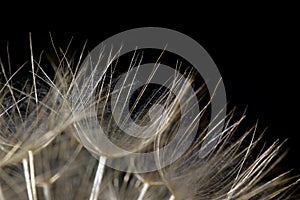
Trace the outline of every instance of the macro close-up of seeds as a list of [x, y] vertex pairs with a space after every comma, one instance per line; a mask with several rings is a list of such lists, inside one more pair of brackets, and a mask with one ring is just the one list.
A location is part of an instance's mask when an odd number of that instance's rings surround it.
[[[47, 47], [39, 45], [39, 34], [29, 32], [22, 35], [23, 44], [15, 45], [5, 37], [1, 38], [0, 75], [0, 199], [58, 200], [62, 199], [117, 200], [242, 200], [300, 199], [299, 192], [300, 177], [292, 165], [284, 166], [288, 154], [288, 137], [277, 137], [275, 133], [271, 139], [267, 123], [262, 123], [254, 116], [251, 105], [240, 105], [231, 99], [233, 92], [239, 90], [231, 90], [222, 61], [215, 61], [214, 50], [182, 32], [166, 28], [150, 27], [142, 27], [119, 31], [110, 36], [104, 35], [99, 42], [78, 39], [75, 34], [68, 36], [68, 40], [60, 44], [58, 33], [44, 33]], [[25, 46], [26, 50], [19, 61], [14, 61], [14, 51], [21, 51], [17, 45]], [[243, 88], [243, 92], [240, 96], [247, 93], [247, 88]]]

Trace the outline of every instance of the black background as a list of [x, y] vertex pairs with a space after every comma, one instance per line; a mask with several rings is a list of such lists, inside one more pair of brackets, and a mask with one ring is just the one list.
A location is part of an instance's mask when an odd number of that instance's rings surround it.
[[[9, 41], [10, 57], [13, 66], [19, 66], [29, 59], [29, 40], [28, 32], [32, 32], [33, 47], [36, 58], [42, 49], [51, 50], [51, 44], [49, 34], [51, 32], [56, 45], [65, 49], [72, 36], [73, 40], [71, 50], [81, 49], [84, 42], [88, 39], [87, 50], [91, 50], [102, 41], [115, 34], [133, 28], [148, 26], [155, 26], [173, 29], [181, 32], [193, 38], [203, 46], [215, 62], [223, 78], [230, 108], [235, 105], [242, 110], [248, 105], [247, 119], [250, 127], [258, 120], [260, 129], [268, 127], [265, 139], [272, 141], [277, 138], [281, 140], [288, 138], [285, 148], [289, 148], [289, 153], [282, 163], [282, 168], [293, 168], [300, 173], [300, 144], [298, 139], [300, 130], [299, 123], [299, 100], [298, 96], [299, 90], [299, 74], [296, 69], [299, 68], [299, 30], [298, 32], [299, 21], [292, 7], [282, 8], [280, 4], [274, 11], [272, 8], [241, 10], [235, 13], [228, 10], [221, 14], [215, 10], [204, 15], [199, 14], [206, 8], [190, 10], [184, 8], [176, 11], [171, 15], [164, 10], [155, 10], [145, 13], [140, 10], [132, 11], [131, 15], [125, 12], [120, 14], [120, 17], [112, 16], [120, 11], [113, 10], [104, 15], [87, 15], [73, 11], [74, 16], [66, 15], [57, 17], [44, 17], [48, 14], [35, 15], [29, 21], [20, 19], [5, 22], [0, 31], [0, 54], [2, 61], [6, 63], [6, 51], [7, 41]], [[35, 22], [39, 16], [42, 22]]]

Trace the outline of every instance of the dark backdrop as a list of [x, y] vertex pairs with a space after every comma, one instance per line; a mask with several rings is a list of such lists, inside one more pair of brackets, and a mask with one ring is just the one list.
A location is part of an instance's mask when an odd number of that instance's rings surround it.
[[233, 16], [221, 15], [212, 20], [210, 15], [205, 18], [194, 13], [190, 15], [172, 17], [168, 16], [161, 16], [156, 19], [152, 17], [146, 19], [135, 16], [131, 18], [104, 19], [98, 20], [97, 16], [93, 16], [94, 21], [89, 18], [73, 18], [67, 21], [59, 20], [55, 22], [45, 21], [35, 26], [25, 26], [21, 23], [10, 28], [1, 28], [0, 33], [0, 56], [4, 63], [6, 62], [6, 52], [7, 40], [9, 44], [11, 62], [13, 66], [20, 66], [24, 61], [29, 60], [29, 47], [28, 32], [31, 31], [35, 56], [43, 49], [48, 50], [52, 48], [48, 31], [51, 32], [57, 46], [65, 47], [73, 36], [72, 50], [80, 49], [88, 38], [87, 50], [91, 50], [103, 40], [112, 35], [128, 29], [146, 26], [157, 26], [174, 29], [183, 33], [198, 41], [207, 51], [215, 62], [220, 71], [224, 81], [230, 107], [237, 105], [241, 110], [248, 106], [247, 123], [253, 124], [258, 120], [260, 129], [267, 127], [266, 139], [272, 141], [276, 138], [284, 139], [288, 138], [286, 146], [290, 151], [283, 163], [283, 167], [294, 168], [300, 172], [300, 145], [298, 140], [299, 130], [299, 103], [298, 98], [299, 86], [299, 75], [297, 71], [299, 67], [299, 31], [296, 30], [298, 25], [293, 15], [283, 15], [277, 12], [257, 15], [255, 11], [243, 15], [243, 12]]

